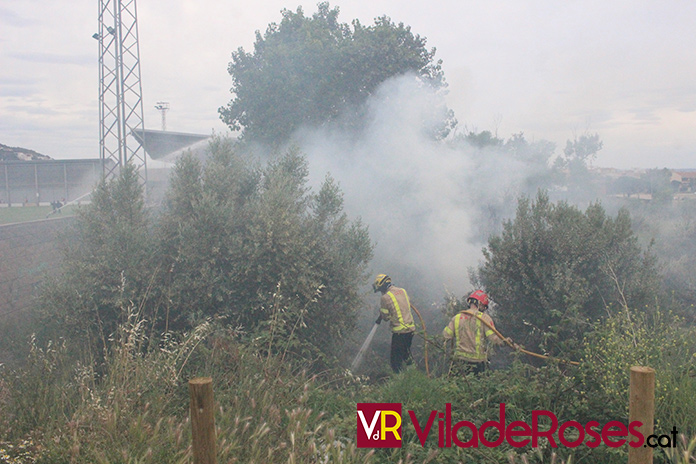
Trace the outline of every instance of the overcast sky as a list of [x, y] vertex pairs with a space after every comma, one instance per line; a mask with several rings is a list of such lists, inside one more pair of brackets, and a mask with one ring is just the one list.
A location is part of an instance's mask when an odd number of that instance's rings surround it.
[[[600, 166], [696, 168], [696, 3], [692, 0], [606, 1], [513, 0], [406, 2], [392, 0], [354, 0], [330, 5], [340, 7], [343, 23], [356, 18], [369, 25], [375, 17], [386, 14], [396, 22], [404, 22], [436, 48], [449, 84], [448, 102], [462, 126], [476, 130], [490, 130], [505, 138], [521, 130], [528, 139], [545, 139], [555, 142], [559, 154], [568, 139], [586, 132], [598, 132], [605, 145], [595, 164]], [[90, 36], [98, 30], [98, 0], [0, 0], [0, 143], [32, 149], [58, 159], [98, 157], [98, 43]], [[208, 134], [228, 130], [218, 119], [217, 109], [229, 102], [231, 80], [226, 70], [232, 51], [241, 46], [250, 51], [256, 30], [264, 30], [269, 22], [280, 21], [280, 9], [301, 6], [308, 15], [316, 11], [316, 3], [281, 0], [258, 0], [254, 2], [210, 0], [138, 0], [141, 70], [146, 129], [161, 129], [161, 115], [154, 107], [157, 101], [168, 101], [167, 130]]]

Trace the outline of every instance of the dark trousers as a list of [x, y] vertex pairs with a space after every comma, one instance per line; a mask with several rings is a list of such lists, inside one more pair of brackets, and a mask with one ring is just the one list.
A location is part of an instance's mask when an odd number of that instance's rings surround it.
[[409, 333], [393, 333], [392, 337], [390, 359], [390, 363], [393, 371], [397, 373], [401, 371], [404, 363], [409, 364], [412, 362], [411, 355], [411, 345], [413, 337], [413, 332]]

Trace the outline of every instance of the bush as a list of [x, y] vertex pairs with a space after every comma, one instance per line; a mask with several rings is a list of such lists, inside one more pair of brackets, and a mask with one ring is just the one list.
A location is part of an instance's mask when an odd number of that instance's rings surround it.
[[[688, 384], [694, 365], [682, 362], [685, 355], [692, 355], [694, 335], [665, 320], [631, 318], [631, 330], [621, 315], [611, 318], [585, 339], [587, 357], [579, 369], [553, 363], [538, 368], [516, 361], [508, 369], [492, 371], [480, 376], [430, 378], [414, 367], [379, 384], [369, 385], [340, 371], [311, 376], [275, 354], [282, 348], [256, 349], [239, 342], [240, 334], [214, 320], [181, 337], [168, 336], [144, 349], [146, 323], [139, 317], [137, 308], [127, 307], [122, 324], [109, 344], [102, 377], [97, 377], [94, 370], [72, 360], [64, 349], [36, 349], [35, 366], [9, 375], [0, 390], [1, 417], [7, 422], [7, 405], [32, 406], [43, 420], [37, 427], [33, 414], [11, 414], [10, 428], [2, 428], [0, 464], [69, 462], [82, 463], [132, 462], [181, 463], [191, 461], [186, 379], [202, 375], [214, 377], [218, 455], [219, 462], [334, 462], [338, 463], [443, 462], [506, 462], [517, 463], [580, 462], [623, 463], [626, 459], [627, 448], [550, 448], [543, 439], [539, 448], [512, 448], [506, 443], [497, 448], [437, 448], [437, 422], [423, 448], [411, 426], [407, 411], [412, 409], [421, 422], [434, 410], [444, 411], [446, 403], [451, 403], [454, 419], [473, 421], [479, 428], [484, 421], [498, 419], [499, 403], [506, 403], [506, 421], [520, 420], [530, 423], [532, 410], [551, 410], [561, 421], [626, 420], [626, 387], [629, 372], [620, 364], [631, 365], [626, 346], [633, 345], [633, 335], [643, 359], [679, 363], [684, 386]], [[403, 448], [366, 450], [355, 448], [355, 404], [359, 402], [395, 402], [404, 404]], [[693, 425], [693, 389], [678, 397], [668, 389], [658, 388], [658, 431], [670, 429], [673, 423], [687, 438]], [[656, 453], [656, 461], [688, 464], [694, 444], [682, 437], [672, 459]], [[659, 385], [673, 381], [658, 372]], [[664, 347], [656, 356], [650, 345]], [[25, 403], [14, 403], [25, 394]], [[273, 341], [283, 347], [284, 338]]]
[[156, 217], [145, 210], [142, 190], [134, 166], [126, 165], [116, 179], [100, 184], [91, 203], [79, 215], [61, 274], [42, 289], [41, 304], [47, 326], [56, 327], [55, 332], [86, 346], [97, 360], [103, 358], [108, 339], [122, 321], [120, 308], [134, 303], [148, 321], [152, 334], [193, 329], [197, 323], [211, 317], [223, 317], [235, 327], [241, 326], [246, 333], [268, 335], [271, 321], [279, 336], [294, 334], [289, 351], [310, 358], [335, 352], [353, 327], [359, 302], [358, 288], [364, 282], [366, 265], [373, 253], [367, 229], [359, 220], [351, 222], [343, 211], [342, 191], [329, 175], [315, 194], [307, 186], [307, 161], [294, 150], [260, 168], [241, 158], [230, 139], [218, 138], [211, 143], [209, 160], [204, 164], [190, 156], [181, 157], [174, 171], [164, 210]]
[[[131, 303], [142, 307], [150, 321], [156, 320], [156, 299], [150, 296], [157, 267], [157, 244], [152, 234], [152, 221], [144, 205], [143, 190], [135, 167], [127, 163], [115, 178], [99, 183], [92, 196], [92, 203], [78, 210], [76, 223], [70, 232], [60, 275], [47, 280], [40, 293], [40, 310], [43, 316], [41, 339], [57, 338], [57, 334], [70, 340], [72, 344], [78, 344], [77, 352], [89, 346], [92, 352], [103, 356], [107, 339], [123, 321], [121, 308]], [[147, 299], [148, 305], [142, 304]]]
[[228, 139], [218, 139], [212, 144], [210, 157], [205, 166], [191, 157], [184, 157], [179, 161], [172, 177], [172, 185], [161, 221], [163, 269], [169, 270], [160, 286], [167, 289], [167, 327], [186, 327], [190, 319], [203, 316], [226, 316], [232, 325], [241, 325], [246, 332], [255, 333], [261, 328], [268, 335], [271, 325], [287, 335], [292, 332], [296, 342], [292, 351], [303, 353], [334, 352], [353, 327], [359, 301], [358, 288], [364, 282], [366, 265], [373, 253], [366, 227], [358, 221], [350, 222], [343, 210], [342, 194], [334, 181], [328, 176], [317, 193], [312, 193], [307, 186], [307, 161], [293, 150], [262, 168], [255, 168], [236, 153], [233, 144]]
[[604, 317], [610, 309], [624, 303], [638, 307], [648, 304], [658, 292], [659, 277], [654, 256], [640, 248], [632, 231], [630, 218], [627, 211], [621, 210], [615, 218], [609, 217], [599, 203], [590, 205], [584, 213], [565, 202], [551, 203], [547, 194], [540, 192], [534, 202], [526, 198], [520, 199], [515, 219], [505, 222], [502, 235], [489, 238], [488, 247], [483, 250], [485, 260], [474, 277], [483, 285], [497, 305], [501, 328], [506, 333], [526, 334], [519, 341], [531, 349], [540, 348], [553, 352], [573, 350], [580, 344], [583, 334], [592, 328], [592, 321]]
[[655, 397], [656, 421], [656, 431], [671, 430], [673, 426], [688, 436], [696, 435], [696, 378], [696, 328], [682, 325], [682, 319], [669, 312], [656, 311], [651, 313], [623, 308], [620, 312], [608, 318], [587, 336], [582, 364], [584, 382], [587, 389], [596, 392], [592, 409], [618, 417], [628, 418], [629, 369], [633, 366], [653, 367], [656, 372]]

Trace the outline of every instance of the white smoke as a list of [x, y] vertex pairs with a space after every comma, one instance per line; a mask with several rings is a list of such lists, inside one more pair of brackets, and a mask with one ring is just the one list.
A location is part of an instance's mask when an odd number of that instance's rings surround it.
[[[446, 289], [460, 296], [471, 289], [467, 269], [477, 265], [482, 257], [481, 250], [487, 238], [483, 232], [491, 229], [480, 222], [490, 220], [492, 204], [497, 211], [502, 203], [510, 211], [514, 211], [515, 194], [534, 173], [526, 166], [492, 150], [475, 150], [467, 145], [435, 140], [430, 135], [445, 116], [444, 95], [420, 83], [414, 76], [402, 76], [386, 81], [368, 101], [368, 125], [356, 137], [331, 126], [315, 129], [304, 129], [297, 134], [300, 147], [309, 159], [311, 183], [317, 187], [328, 171], [339, 183], [344, 195], [346, 210], [351, 217], [360, 217], [369, 227], [371, 237], [376, 243], [373, 271], [389, 273], [396, 283], [428, 289], [428, 297], [441, 301]], [[499, 226], [501, 217], [494, 219]]]

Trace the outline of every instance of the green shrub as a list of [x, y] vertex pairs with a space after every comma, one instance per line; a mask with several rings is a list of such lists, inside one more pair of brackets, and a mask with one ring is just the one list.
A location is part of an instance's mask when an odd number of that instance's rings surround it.
[[121, 308], [132, 302], [142, 308], [149, 321], [156, 321], [157, 299], [152, 296], [153, 280], [157, 273], [157, 247], [152, 233], [152, 219], [145, 207], [143, 191], [136, 168], [127, 163], [115, 178], [100, 183], [92, 194], [92, 203], [79, 209], [75, 223], [70, 231], [61, 271], [57, 276], [47, 279], [41, 290], [39, 308], [43, 318], [39, 339], [57, 338], [57, 334], [70, 340], [78, 352], [88, 347], [97, 359], [103, 357], [107, 338], [114, 333], [119, 324], [124, 322]]
[[66, 340], [62, 339], [55, 343], [50, 340], [45, 346], [41, 346], [33, 335], [29, 343], [30, 351], [25, 363], [21, 367], [6, 370], [4, 379], [0, 381], [0, 404], [2, 412], [0, 421], [4, 426], [2, 430], [4, 436], [0, 435], [0, 441], [4, 438], [18, 438], [56, 419], [64, 419], [70, 415], [77, 398], [74, 389], [68, 388], [73, 378], [72, 370], [74, 361], [68, 352]]
[[[167, 313], [173, 327], [185, 327], [191, 317], [225, 315], [231, 324], [243, 326], [245, 331], [253, 333], [260, 327], [268, 329], [272, 319], [282, 317], [287, 329], [306, 347], [310, 344], [322, 352], [335, 352], [353, 327], [359, 300], [358, 288], [364, 283], [366, 265], [373, 253], [366, 227], [358, 221], [349, 221], [343, 210], [342, 194], [334, 181], [328, 176], [317, 193], [312, 193], [307, 186], [307, 161], [293, 149], [261, 169], [242, 159], [229, 139], [218, 139], [211, 145], [211, 154], [205, 165], [190, 157], [180, 158], [172, 177], [172, 185], [160, 223], [163, 269], [169, 269], [160, 285], [167, 290]], [[276, 311], [279, 298], [281, 312]]]
[[[136, 304], [150, 324], [151, 336], [161, 333], [187, 331], [206, 318], [225, 317], [229, 324], [242, 327], [248, 333], [267, 333], [273, 319], [273, 328], [293, 334], [293, 342], [287, 351], [308, 358], [335, 353], [353, 327], [360, 302], [358, 288], [364, 283], [366, 266], [373, 253], [366, 227], [359, 221], [350, 221], [343, 211], [342, 192], [329, 175], [316, 193], [308, 187], [308, 163], [295, 149], [259, 168], [240, 156], [230, 138], [215, 138], [210, 147], [210, 155], [204, 164], [190, 156], [182, 156], [174, 170], [164, 209], [158, 216], [145, 209], [143, 193], [135, 167], [126, 164], [117, 177], [98, 185], [91, 204], [80, 211], [60, 274], [44, 285], [40, 302], [46, 327], [52, 327], [52, 333], [42, 334], [44, 340], [60, 334], [71, 339], [79, 352], [86, 349], [98, 360], [104, 357], [108, 339], [123, 321], [120, 307]], [[282, 304], [278, 312], [274, 303], [281, 298]]]
[[658, 291], [658, 275], [655, 257], [641, 248], [631, 228], [630, 216], [626, 210], [621, 210], [615, 218], [608, 215], [599, 203], [592, 204], [583, 212], [576, 207], [565, 202], [552, 203], [546, 193], [540, 191], [536, 199], [520, 198], [515, 219], [504, 222], [502, 235], [491, 237], [483, 252], [485, 261], [479, 268], [476, 277], [489, 293], [500, 316], [500, 325], [504, 333], [517, 333], [521, 335], [517, 341], [532, 349], [540, 348], [552, 353], [573, 352], [581, 343], [583, 334], [592, 329], [591, 321], [605, 316], [607, 307], [618, 306], [624, 302], [637, 306], [649, 303]]
[[615, 416], [628, 418], [629, 369], [633, 366], [652, 367], [656, 372], [655, 388], [656, 430], [670, 429], [674, 426], [688, 436], [696, 434], [696, 337], [696, 328], [684, 325], [681, 318], [669, 312], [664, 312], [659, 309], [638, 311], [625, 308], [598, 325], [595, 331], [588, 335], [584, 348], [583, 370], [586, 387], [596, 392], [594, 408], [599, 411], [604, 410]]

